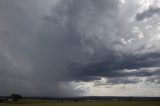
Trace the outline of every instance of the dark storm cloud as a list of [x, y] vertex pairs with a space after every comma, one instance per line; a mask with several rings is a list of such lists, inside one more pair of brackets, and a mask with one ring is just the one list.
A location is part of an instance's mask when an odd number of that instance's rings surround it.
[[[46, 15], [45, 8], [43, 11], [43, 7], [39, 8], [40, 3], [35, 1], [17, 0], [1, 0], [0, 3], [0, 19], [1, 27], [0, 25], [1, 37], [3, 39], [0, 40], [1, 46], [1, 64], [0, 77], [1, 91], [1, 95], [7, 95], [13, 92], [17, 92], [21, 93], [25, 95], [34, 95], [57, 96], [67, 96], [84, 95], [81, 91], [74, 90], [68, 83], [64, 86], [65, 81], [74, 81], [76, 76], [73, 75], [74, 71], [72, 67], [72, 63], [85, 64], [89, 62], [87, 54], [89, 55], [88, 51], [85, 51], [86, 45], [82, 42], [89, 43], [92, 47], [93, 41], [89, 39], [91, 43], [87, 42], [87, 36], [88, 30], [92, 29], [91, 27], [96, 25], [96, 21], [105, 14], [109, 15], [110, 17], [114, 16], [113, 11], [117, 11], [117, 0], [102, 0], [98, 1], [94, 0], [88, 0], [84, 1], [76, 0], [63, 0], [55, 6], [53, 7], [53, 11]], [[14, 87], [13, 83], [18, 83], [20, 84]], [[87, 76], [86, 79], [91, 76]]]
[[149, 18], [155, 15], [160, 15], [160, 8], [158, 7], [149, 7], [149, 8], [141, 13], [138, 13], [135, 18], [136, 18], [137, 21], [141, 21], [145, 19]]
[[[111, 53], [112, 54], [109, 49], [111, 48], [106, 48], [102, 45], [100, 40], [98, 38], [96, 33], [95, 31], [96, 36], [94, 36], [94, 29], [96, 29], [91, 27], [96, 27], [97, 23], [97, 21], [100, 21], [99, 18], [104, 18], [104, 14], [110, 15], [109, 20], [114, 21], [111, 17], [116, 16], [111, 12], [116, 11], [114, 12], [118, 11], [118, 5], [116, 4], [116, 0], [109, 1], [103, 0], [101, 0], [98, 2], [94, 0], [89, 0], [81, 2], [82, 1], [74, 1], [70, 0], [72, 1], [65, 1], [60, 4], [60, 6], [53, 10], [53, 14], [44, 18], [45, 22], [44, 24], [47, 28], [44, 29], [44, 31], [40, 37], [38, 37], [37, 44], [37, 52], [39, 53], [36, 57], [39, 61], [34, 62], [38, 65], [36, 68], [41, 68], [35, 70], [42, 70], [42, 74], [41, 75], [47, 74], [46, 75], [47, 77], [53, 79], [53, 74], [57, 75], [55, 79], [66, 80], [85, 80], [85, 81], [90, 79], [94, 80], [96, 75], [100, 74], [101, 76], [101, 72], [96, 73], [96, 71], [92, 70], [93, 71], [89, 72], [82, 68], [89, 67], [92, 61], [92, 58], [95, 57], [94, 61], [97, 62], [97, 61], [101, 62], [101, 57], [102, 57], [106, 55], [108, 59]], [[86, 46], [93, 48], [96, 53], [94, 56], [89, 56], [91, 52], [87, 50]], [[88, 37], [90, 32], [92, 33], [93, 32], [93, 37], [86, 38]], [[108, 49], [103, 53], [99, 53], [104, 50], [102, 49]], [[91, 77], [88, 73], [90, 73], [90, 74], [94, 73]], [[43, 65], [45, 60], [45, 62], [46, 66]], [[43, 54], [47, 53], [47, 56]], [[43, 70], [47, 70], [45, 72]], [[54, 54], [54, 56], [51, 55]], [[53, 48], [51, 49], [48, 48]]]
[[[100, 77], [126, 77], [133, 76], [142, 77], [149, 76], [160, 75], [160, 69], [155, 69], [155, 72], [151, 71], [150, 67], [159, 67], [160, 63], [160, 58], [159, 53], [151, 53], [140, 55], [135, 55], [129, 54], [131, 55], [125, 55], [120, 57], [113, 54], [111, 54], [115, 52], [113, 51], [106, 57], [100, 58], [101, 61], [93, 63], [91, 63], [85, 66], [85, 65], [72, 64], [74, 65], [72, 67], [74, 71], [72, 72], [73, 76], [77, 76], [74, 78], [78, 80], [83, 80], [84, 77], [85, 81], [87, 76], [88, 80], [91, 78], [91, 80], [93, 80], [93, 76], [95, 76], [95, 78]], [[123, 71], [125, 69], [131, 70], [134, 69], [139, 71], [127, 73], [122, 73], [122, 69]], [[103, 53], [105, 53], [104, 50]], [[98, 60], [99, 60], [99, 59], [95, 59]], [[73, 68], [74, 67], [76, 68]], [[91, 77], [88, 77], [89, 76]]]
[[[42, 7], [44, 1], [32, 0], [28, 1], [24, 0], [0, 0], [0, 44], [1, 42], [0, 49], [0, 82], [1, 90], [0, 94], [3, 95], [9, 94], [15, 92], [23, 93], [24, 95], [67, 96], [83, 95], [84, 92], [75, 90], [72, 86], [69, 85], [68, 81], [91, 81], [99, 79], [101, 77], [125, 77], [137, 75], [136, 73], [122, 73], [121, 70], [128, 69], [137, 69], [159, 66], [159, 58], [160, 56], [158, 52], [140, 54], [128, 53], [129, 52], [123, 53], [119, 50], [115, 49], [123, 44], [119, 42], [120, 37], [127, 37], [123, 35], [123, 27], [124, 23], [119, 18], [119, 1], [117, 0], [63, 0], [56, 2], [57, 4], [53, 6], [51, 11], [46, 13], [46, 8]], [[117, 79], [110, 79], [109, 83], [135, 83], [135, 81], [131, 81], [124, 78], [116, 82]], [[155, 74], [152, 72], [140, 71], [138, 76], [151, 76]], [[48, 2], [55, 3], [54, 1], [46, 0]], [[14, 83], [18, 83], [18, 85], [14, 87]]]

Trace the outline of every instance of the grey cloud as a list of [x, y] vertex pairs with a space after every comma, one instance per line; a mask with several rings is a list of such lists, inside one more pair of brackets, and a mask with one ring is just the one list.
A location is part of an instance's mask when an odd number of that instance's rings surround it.
[[121, 74], [120, 75], [128, 76], [133, 77], [151, 77], [156, 75], [160, 75], [160, 68], [158, 67], [150, 67], [146, 68], [134, 69], [129, 70], [127, 69], [119, 71]]
[[141, 21], [147, 18], [149, 18], [155, 15], [160, 15], [160, 8], [158, 7], [149, 7], [149, 8], [141, 13], [138, 13], [135, 18], [137, 21]]
[[108, 79], [106, 84], [113, 84], [111, 85], [115, 84], [113, 85], [120, 84], [132, 84], [139, 83], [139, 81], [134, 79], [124, 78], [111, 78], [109, 79]]
[[[17, 0], [13, 2], [12, 0], [1, 0], [0, 4], [4, 6], [0, 6], [1, 18], [0, 22], [1, 24], [1, 35], [5, 35], [8, 34], [5, 39], [0, 40], [3, 45], [1, 45], [1, 51], [3, 60], [1, 64], [1, 85], [5, 85], [0, 88], [2, 90], [1, 95], [7, 95], [13, 92], [19, 92], [25, 95], [34, 95], [57, 96], [68, 96], [83, 95], [82, 91], [74, 90], [71, 86], [65, 87], [60, 85], [61, 82], [70, 81], [76, 80], [76, 76], [72, 73], [75, 73], [71, 64], [76, 62], [83, 65], [88, 64], [90, 52], [86, 51], [86, 44], [91, 46], [96, 45], [93, 41], [87, 38], [89, 32], [93, 32], [93, 35], [95, 36], [93, 40], [96, 41], [97, 39], [94, 29], [96, 29], [96, 24], [99, 24], [95, 21], [100, 21], [99, 18], [106, 14], [110, 15], [109, 19], [111, 20], [114, 15], [113, 11], [117, 11], [117, 0], [101, 0], [97, 2], [96, 0], [89, 0], [85, 1], [63, 0], [53, 7], [52, 13], [46, 15], [45, 11], [41, 12], [38, 11], [38, 3], [35, 5], [31, 5], [36, 1], [31, 1]], [[19, 85], [15, 86], [11, 83], [19, 83]], [[87, 39], [92, 43], [90, 43], [84, 40]], [[101, 49], [99, 45], [96, 49]], [[91, 76], [87, 76], [86, 78], [86, 79]], [[99, 22], [100, 24], [104, 22]], [[4, 38], [4, 36], [0, 37]]]
[[[0, 74], [0, 85], [5, 85], [0, 88], [3, 92], [0, 93], [4, 95], [14, 92], [24, 93], [24, 95], [67, 96], [83, 95], [84, 92], [80, 90], [76, 90], [67, 83], [70, 81], [90, 81], [97, 80], [101, 77], [110, 77], [109, 83], [115, 84], [124, 83], [137, 83], [134, 81], [127, 79], [128, 76], [134, 76], [135, 73], [122, 73], [118, 70], [131, 69], [136, 69], [159, 66], [159, 53], [157, 52], [140, 54], [129, 53], [133, 48], [127, 48], [127, 52], [122, 52], [126, 46], [121, 44], [118, 40], [122, 37], [126, 38], [130, 36], [125, 35], [126, 29], [122, 27], [125, 23], [125, 19], [119, 18], [119, 1], [117, 0], [62, 0], [52, 7], [52, 10], [46, 11], [46, 7], [42, 12], [40, 8], [42, 4], [37, 3], [33, 5], [36, 1], [17, 0], [13, 2], [12, 0], [1, 0], [0, 4], [5, 4], [0, 11], [1, 15], [0, 26], [0, 43], [2, 43], [0, 50], [1, 65]], [[155, 73], [146, 73], [144, 74], [139, 74], [139, 76], [151, 76]], [[12, 83], [20, 83], [16, 87]], [[119, 80], [118, 77], [127, 77]]]
[[[98, 58], [107, 55], [99, 52], [106, 48], [102, 44], [98, 38], [98, 33], [96, 33], [94, 35], [94, 30], [97, 24], [97, 21], [102, 21], [98, 19], [100, 17], [107, 13], [112, 15], [112, 11], [118, 11], [117, 9], [118, 7], [114, 10], [107, 9], [112, 5], [118, 5], [113, 1], [108, 1], [102, 0], [98, 2], [103, 3], [101, 4], [106, 4], [104, 7], [99, 5], [96, 1], [89, 0], [84, 2], [78, 1], [71, 2], [66, 1], [61, 4], [60, 3], [60, 7], [53, 10], [53, 15], [45, 17], [44, 19], [47, 19], [43, 25], [47, 27], [44, 31], [41, 36], [38, 37], [38, 46], [42, 44], [40, 43], [43, 42], [43, 44], [40, 48], [36, 48], [39, 53], [37, 59], [44, 59], [44, 60], [40, 60], [40, 62], [35, 62], [42, 65], [45, 59], [48, 62], [47, 66], [40, 67], [36, 67], [49, 71], [47, 73], [45, 71], [48, 77], [52, 77], [52, 73], [54, 74], [56, 73], [62, 76], [61, 73], [65, 73], [63, 78], [65, 78], [62, 80], [76, 80], [76, 78], [81, 78], [78, 80], [83, 80], [83, 79], [87, 80], [87, 78], [91, 78], [91, 79], [95, 76], [88, 76], [86, 71], [82, 69], [84, 66], [88, 66], [92, 60], [90, 60], [93, 56], [91, 57], [89, 52], [86, 47], [90, 47], [93, 51], [94, 52], [96, 52], [94, 56], [99, 56], [93, 61], [98, 61]], [[46, 56], [43, 58], [43, 52], [47, 52], [49, 57]], [[90, 32], [93, 33], [90, 38], [88, 34], [90, 33]], [[55, 71], [51, 71], [53, 70], [54, 63], [55, 64], [55, 68], [54, 66]], [[107, 54], [110, 54], [109, 51], [107, 48]], [[54, 48], [52, 49], [48, 49], [48, 47]], [[82, 28], [86, 26], [86, 29]], [[88, 4], [93, 4], [89, 6], [88, 5]], [[55, 73], [56, 70], [60, 70], [56, 72]], [[51, 55], [54, 54], [54, 56]]]
[[160, 84], [160, 76], [159, 75], [155, 75], [151, 77], [149, 77], [144, 81], [146, 82], [155, 83], [156, 84]]
[[94, 86], [105, 86], [109, 85], [112, 86], [110, 85], [124, 84], [124, 85], [127, 84], [136, 84], [140, 82], [139, 79], [134, 78], [134, 80], [132, 77], [132, 79], [129, 77], [116, 77], [110, 78], [112, 77], [108, 77], [104, 78], [106, 79], [105, 83], [103, 80], [103, 82], [99, 81], [95, 81], [94, 84]]
[[[149, 67], [159, 67], [159, 61], [160, 61], [159, 57], [159, 53], [152, 53], [146, 54], [148, 53], [141, 55], [135, 55], [131, 54], [129, 55], [125, 55], [120, 57], [114, 54], [113, 55], [114, 51], [113, 51], [108, 55], [110, 56], [104, 57], [101, 60], [101, 61], [93, 63], [91, 63], [87, 65], [73, 64], [73, 67], [72, 65], [74, 72], [71, 74], [75, 74], [72, 76], [76, 76], [75, 78], [78, 80], [83, 80], [84, 77], [85, 81], [87, 76], [89, 81], [90, 78], [93, 79], [94, 77], [92, 76], [95, 76], [95, 78], [99, 77], [126, 77], [130, 76], [145, 77], [149, 76], [160, 75], [159, 69], [155, 68], [154, 70], [156, 71], [148, 71], [152, 69]], [[121, 73], [122, 69], [123, 71], [125, 69], [131, 70], [134, 69], [139, 71], [128, 73]], [[104, 50], [103, 53], [105, 53]], [[108, 52], [110, 51], [105, 51]], [[95, 59], [98, 60], [100, 59]], [[88, 77], [89, 75], [90, 77]]]

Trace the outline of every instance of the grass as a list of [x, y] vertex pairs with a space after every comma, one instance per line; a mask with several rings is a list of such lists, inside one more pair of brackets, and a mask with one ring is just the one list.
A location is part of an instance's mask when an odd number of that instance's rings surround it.
[[75, 102], [67, 101], [69, 102], [65, 101], [67, 102], [61, 102], [57, 103], [56, 101], [40, 100], [23, 100], [23, 101], [8, 103], [0, 103], [0, 106], [160, 106], [160, 101], [147, 101], [149, 102], [145, 101], [146, 102], [138, 101], [140, 102], [136, 101], [138, 102], [132, 101], [128, 102], [114, 101], [100, 101], [86, 102], [88, 101]]

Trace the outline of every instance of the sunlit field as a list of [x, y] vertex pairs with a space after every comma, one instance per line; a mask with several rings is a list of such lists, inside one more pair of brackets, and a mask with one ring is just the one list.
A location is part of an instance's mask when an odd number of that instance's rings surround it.
[[131, 101], [127, 102], [121, 101], [81, 101], [77, 102], [67, 101], [59, 102], [55, 101], [39, 100], [25, 100], [17, 102], [4, 103], [0, 103], [0, 106], [160, 106], [160, 101]]

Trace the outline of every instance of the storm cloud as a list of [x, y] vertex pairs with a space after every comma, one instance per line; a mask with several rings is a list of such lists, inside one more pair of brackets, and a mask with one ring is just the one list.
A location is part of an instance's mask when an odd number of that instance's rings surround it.
[[[128, 18], [124, 14], [129, 15], [129, 12], [123, 11], [121, 0], [45, 0], [0, 0], [0, 76], [0, 95], [8, 95], [13, 92], [20, 93], [27, 96], [79, 96], [86, 95], [86, 92], [82, 89], [75, 89], [73, 84], [69, 83], [73, 81], [78, 82], [90, 82], [101, 79], [103, 77], [109, 79], [104, 83], [113, 85], [118, 84], [133, 84], [141, 82], [141, 80], [131, 79], [128, 77], [147, 77], [148, 82], [154, 82], [160, 74], [159, 68], [160, 64], [160, 55], [158, 45], [159, 44], [157, 40], [153, 42], [153, 40], [147, 33], [143, 38], [142, 36], [145, 32], [142, 33], [145, 29], [140, 30], [141, 26], [139, 25], [135, 25], [136, 22], [130, 22], [129, 18], [135, 15], [135, 13]], [[147, 17], [148, 18], [155, 14], [159, 14], [159, 8], [155, 8], [142, 12], [144, 13], [137, 14], [136, 19], [141, 21]], [[156, 83], [160, 83], [157, 80]]]

